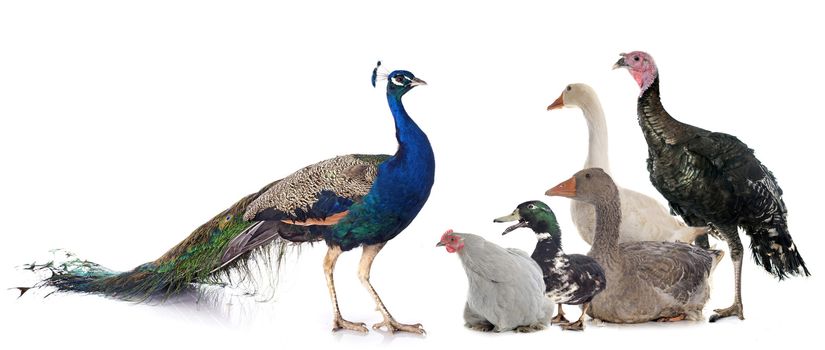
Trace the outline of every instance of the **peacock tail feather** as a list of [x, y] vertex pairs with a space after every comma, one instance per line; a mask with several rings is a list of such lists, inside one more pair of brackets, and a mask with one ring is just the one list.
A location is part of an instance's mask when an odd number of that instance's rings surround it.
[[30, 264], [25, 267], [31, 270], [49, 270], [52, 274], [38, 285], [55, 287], [59, 291], [70, 291], [101, 294], [128, 300], [144, 300], [154, 297], [167, 298], [193, 288], [197, 284], [219, 284], [231, 279], [234, 271], [242, 278], [250, 275], [251, 261], [258, 255], [267, 255], [260, 261], [268, 261], [273, 258], [269, 252], [274, 252], [274, 260], [279, 264], [294, 244], [278, 237], [267, 245], [247, 252], [229, 263], [222, 261], [222, 255], [231, 241], [256, 223], [243, 219], [243, 214], [250, 202], [262, 192], [271, 187], [274, 183], [264, 188], [258, 193], [247, 196], [199, 227], [185, 239], [154, 261], [143, 264], [128, 272], [116, 272], [90, 261], [77, 258], [72, 253], [63, 252], [68, 260], [60, 262], [55, 260], [42, 264]]

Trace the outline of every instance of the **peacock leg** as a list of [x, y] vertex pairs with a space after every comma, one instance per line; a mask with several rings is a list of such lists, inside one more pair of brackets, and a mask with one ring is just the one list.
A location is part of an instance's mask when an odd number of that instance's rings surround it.
[[576, 322], [565, 324], [560, 325], [561, 328], [565, 330], [584, 331], [584, 319], [587, 311], [589, 307], [590, 303], [585, 303], [583, 306], [582, 312], [579, 318]]
[[361, 259], [359, 265], [359, 278], [363, 285], [370, 293], [376, 301], [378, 311], [380, 311], [384, 317], [384, 321], [373, 325], [373, 329], [377, 330], [385, 326], [391, 332], [401, 331], [420, 334], [426, 333], [422, 325], [418, 324], [410, 325], [398, 323], [391, 315], [381, 300], [379, 296], [369, 281], [370, 277], [370, 272], [373, 261], [385, 244], [385, 243], [370, 245], [364, 245]]
[[719, 227], [728, 244], [731, 254], [731, 258], [734, 264], [735, 282], [735, 296], [733, 304], [727, 308], [714, 310], [715, 314], [711, 315], [709, 322], [715, 322], [722, 318], [732, 316], [738, 316], [740, 320], [744, 320], [743, 307], [741, 296], [741, 282], [743, 251], [743, 247], [739, 237], [737, 226], [729, 227], [725, 227]]
[[361, 332], [368, 332], [368, 329], [366, 328], [364, 323], [356, 323], [345, 320], [341, 317], [334, 285], [333, 273], [337, 259], [342, 252], [340, 247], [336, 246], [328, 247], [327, 253], [324, 259], [324, 269], [328, 288], [333, 305], [334, 318], [333, 321], [333, 332], [342, 329], [346, 329]]
[[553, 318], [551, 320], [551, 324], [565, 324], [569, 323], [569, 319], [568, 321], [564, 316], [565, 315], [562, 308], [562, 304], [558, 302], [557, 307], [558, 305], [558, 310], [557, 315]]

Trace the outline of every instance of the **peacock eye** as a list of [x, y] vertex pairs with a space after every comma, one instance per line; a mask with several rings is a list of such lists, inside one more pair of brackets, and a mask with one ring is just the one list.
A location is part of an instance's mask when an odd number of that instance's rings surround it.
[[230, 214], [225, 217], [225, 221], [230, 221], [232, 219], [232, 215]]
[[568, 85], [566, 89], [567, 91], [571, 91], [572, 87]]
[[396, 81], [400, 83], [401, 82], [403, 82], [404, 78], [400, 76], [399, 76], [395, 78]]
[[585, 177], [589, 179], [590, 177], [591, 179], [591, 174], [590, 173], [586, 173], [585, 176]]
[[532, 209], [531, 210], [536, 208], [536, 206], [532, 204], [530, 204], [529, 206], [528, 204], [528, 209]]

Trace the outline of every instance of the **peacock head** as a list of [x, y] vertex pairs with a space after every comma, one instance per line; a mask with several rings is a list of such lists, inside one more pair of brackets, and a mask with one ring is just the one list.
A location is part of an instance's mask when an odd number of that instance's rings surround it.
[[579, 107], [585, 104], [595, 96], [595, 91], [587, 84], [576, 83], [567, 85], [560, 95], [552, 104], [547, 107], [547, 110], [559, 109], [563, 107]]
[[595, 205], [600, 204], [618, 197], [618, 191], [616, 186], [611, 177], [601, 168], [589, 168], [577, 172], [574, 176], [567, 180], [548, 190], [545, 194], [549, 196], [559, 196], [566, 197], [586, 202]]
[[425, 81], [415, 77], [411, 72], [403, 70], [396, 70], [388, 74], [384, 73], [378, 73], [381, 66], [381, 61], [378, 61], [375, 68], [373, 69], [371, 81], [374, 88], [376, 85], [376, 81], [382, 79], [387, 79], [387, 93], [398, 98], [399, 98], [416, 86], [428, 84]]
[[445, 246], [447, 251], [450, 253], [454, 253], [458, 252], [462, 250], [464, 246], [464, 238], [458, 234], [454, 233], [452, 229], [445, 232], [442, 236], [440, 241], [436, 245], [436, 247], [440, 247]]
[[397, 70], [390, 73], [387, 77], [388, 82], [387, 85], [387, 93], [400, 98], [402, 96], [413, 88], [420, 85], [426, 85], [425, 81], [415, 77], [411, 72], [402, 70]]
[[521, 227], [530, 227], [536, 234], [551, 233], [559, 232], [559, 227], [554, 213], [548, 205], [540, 201], [528, 201], [520, 204], [510, 215], [497, 218], [493, 221], [499, 223], [508, 222], [512, 222], [516, 221], [517, 223], [505, 229], [502, 235], [506, 234]]
[[620, 54], [621, 58], [613, 65], [613, 69], [622, 68], [626, 68], [630, 73], [639, 86], [642, 92], [646, 91], [656, 78], [658, 74], [656, 65], [652, 57], [644, 51], [634, 51], [633, 52]]

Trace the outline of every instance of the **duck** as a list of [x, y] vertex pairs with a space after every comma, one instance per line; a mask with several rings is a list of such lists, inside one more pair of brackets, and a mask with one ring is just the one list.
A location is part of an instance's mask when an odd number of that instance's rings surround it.
[[[594, 296], [603, 291], [606, 286], [606, 278], [603, 269], [595, 259], [581, 254], [565, 254], [562, 248], [561, 231], [555, 215], [551, 208], [546, 203], [539, 201], [528, 201], [520, 204], [510, 215], [497, 218], [493, 222], [518, 222], [505, 229], [502, 236], [522, 227], [528, 227], [536, 234], [537, 242], [531, 257], [541, 268], [546, 288], [545, 295], [558, 306], [558, 314], [551, 319], [551, 324], [559, 324], [562, 329], [580, 331], [584, 330], [584, 317]], [[582, 305], [582, 312], [577, 321], [571, 323], [565, 318], [562, 305]]]
[[[707, 235], [708, 227], [690, 227], [674, 216], [656, 199], [636, 191], [618, 186], [622, 219], [619, 231], [619, 242], [648, 241], [677, 241], [689, 243], [696, 241], [704, 248], [708, 248]], [[557, 99], [547, 107], [547, 111], [565, 108], [580, 108], [587, 123], [589, 137], [588, 150], [584, 168], [602, 168], [607, 174], [611, 174], [608, 152], [608, 134], [606, 121], [600, 101], [594, 89], [587, 84], [576, 83], [567, 85]], [[594, 206], [578, 201], [571, 201], [570, 212], [574, 223], [583, 240], [589, 244], [593, 244], [596, 222]]]
[[610, 176], [601, 168], [589, 168], [577, 172], [569, 179], [548, 190], [545, 195], [566, 197], [595, 206], [596, 224], [594, 241], [587, 255], [597, 261], [604, 270], [607, 282], [607, 287], [592, 299], [588, 312], [590, 317], [613, 323], [639, 323], [651, 321], [662, 321], [699, 320], [703, 318], [702, 311], [709, 297], [710, 289], [709, 276], [725, 254], [719, 250], [710, 250], [681, 242], [644, 241], [619, 243], [619, 229], [622, 218], [620, 208], [620, 198], [618, 189]]

